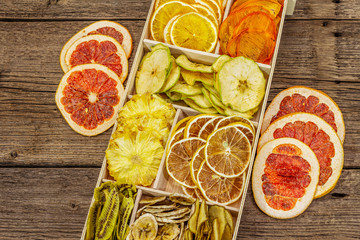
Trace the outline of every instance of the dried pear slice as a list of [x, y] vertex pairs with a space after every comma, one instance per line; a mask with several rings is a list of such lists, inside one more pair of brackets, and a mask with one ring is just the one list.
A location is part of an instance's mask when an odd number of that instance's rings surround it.
[[212, 108], [203, 108], [197, 105], [193, 100], [189, 99], [184, 99], [184, 101], [187, 105], [196, 110], [202, 113], [207, 114], [215, 114], [219, 112], [214, 108], [210, 107]]
[[230, 230], [232, 229], [228, 226], [230, 225], [226, 225], [224, 232], [222, 236], [221, 240], [227, 240], [232, 239], [233, 230]]
[[218, 57], [212, 65], [212, 68], [214, 72], [218, 72], [220, 70], [224, 63], [232, 59], [230, 56], [226, 55], [220, 55], [222, 56]]
[[169, 198], [172, 202], [177, 203], [184, 205], [191, 205], [197, 200], [193, 198], [193, 197], [182, 194], [176, 193], [174, 193], [170, 195]]
[[186, 95], [197, 95], [203, 93], [201, 92], [202, 84], [200, 83], [196, 83], [192, 86], [189, 85], [185, 83], [179, 81], [168, 91], [173, 92], [175, 92]]
[[141, 199], [139, 203], [141, 204], [152, 205], [166, 200], [166, 196], [161, 196], [159, 197], [155, 197], [143, 199]]
[[191, 62], [185, 55], [181, 55], [176, 59], [176, 63], [183, 68], [187, 70], [195, 72], [212, 73], [213, 71], [211, 66], [209, 66], [202, 64]]
[[156, 238], [154, 239], [157, 240], [172, 240], [176, 239], [176, 238], [180, 233], [180, 229], [178, 225], [173, 223], [169, 224], [166, 224], [160, 228]]
[[154, 240], [157, 234], [158, 230], [158, 225], [156, 220], [154, 216], [150, 214], [144, 214], [133, 223], [131, 231], [132, 237], [136, 240]]
[[225, 208], [220, 206], [219, 206], [214, 205], [209, 207], [208, 215], [211, 222], [215, 220], [216, 218], [218, 221], [218, 232], [219, 238], [220, 240], [222, 236], [226, 225], [227, 223], [225, 213]]
[[214, 240], [221, 240], [221, 236], [219, 230], [220, 232], [219, 227], [219, 221], [217, 218], [213, 220], [212, 225], [211, 239]]
[[159, 92], [165, 92], [167, 91], [174, 86], [179, 79], [180, 77], [180, 71], [181, 69], [176, 63], [175, 57], [171, 56], [172, 65], [170, 73], [162, 87]]
[[203, 94], [199, 94], [201, 95], [188, 96], [187, 98], [193, 100], [195, 103], [196, 104], [202, 108], [209, 108], [213, 107], [211, 103]]
[[218, 75], [219, 92], [224, 105], [229, 106], [233, 109], [240, 112], [246, 112], [257, 107], [261, 102], [265, 94], [266, 80], [258, 65], [253, 60], [243, 57], [238, 57], [224, 63], [221, 69], [219, 70]]
[[193, 240], [194, 238], [194, 236], [192, 232], [188, 229], [186, 229], [184, 236], [186, 237], [183, 239], [188, 240]]
[[208, 220], [208, 208], [205, 201], [202, 201], [199, 211], [197, 222], [197, 232], [199, 231], [202, 224]]
[[144, 57], [141, 63], [138, 71], [136, 75], [136, 90], [137, 94], [152, 93], [159, 92], [167, 78], [170, 72], [172, 65], [171, 57], [169, 49], [161, 48], [148, 54]]
[[197, 230], [197, 224], [200, 207], [200, 204], [198, 198], [195, 203], [195, 209], [189, 220], [188, 225], [189, 230], [193, 233], [195, 234]]
[[181, 208], [174, 210], [166, 212], [154, 213], [154, 216], [159, 217], [166, 217], [173, 218], [171, 217], [180, 218], [191, 212], [191, 209], [188, 207], [183, 207], [185, 208]]
[[[234, 227], [233, 218], [231, 214], [228, 210], [225, 210], [225, 216], [228, 227], [229, 225], [231, 236], [233, 232], [234, 231]], [[223, 238], [224, 240], [224, 235]], [[225, 230], [226, 232], [226, 229]], [[224, 233], [225, 235], [225, 232]]]
[[185, 223], [183, 222], [181, 223], [180, 224], [180, 231], [179, 235], [178, 240], [184, 240], [185, 227]]
[[181, 69], [181, 75], [186, 83], [190, 85], [194, 85], [196, 81], [202, 82], [204, 84], [208, 85], [213, 86], [214, 82], [214, 77], [212, 73], [209, 73], [195, 72], [184, 69]]

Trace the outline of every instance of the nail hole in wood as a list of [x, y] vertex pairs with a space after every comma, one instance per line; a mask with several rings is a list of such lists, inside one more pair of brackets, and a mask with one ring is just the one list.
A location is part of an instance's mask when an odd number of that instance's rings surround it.
[[18, 155], [16, 151], [12, 151], [14, 152], [11, 152], [10, 156], [11, 154], [11, 157], [16, 158]]
[[336, 85], [337, 84], [340, 84], [342, 82], [339, 80], [335, 80]]
[[328, 22], [323, 22], [323, 27], [326, 27], [328, 24]]
[[341, 37], [342, 35], [343, 34], [339, 32], [335, 32], [334, 35], [336, 37]]
[[342, 2], [339, 0], [333, 0], [333, 2], [338, 4], [338, 3]]

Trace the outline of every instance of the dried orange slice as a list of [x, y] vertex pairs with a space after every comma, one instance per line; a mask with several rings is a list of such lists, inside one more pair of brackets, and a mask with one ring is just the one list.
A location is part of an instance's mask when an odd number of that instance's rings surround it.
[[207, 140], [208, 136], [213, 132], [217, 124], [220, 120], [224, 118], [223, 116], [219, 116], [212, 119], [207, 122], [206, 122], [200, 130], [198, 136], [199, 137], [205, 140]]
[[190, 168], [190, 162], [194, 154], [199, 148], [205, 144], [205, 140], [198, 138], [188, 138], [179, 141], [171, 147], [166, 159], [166, 168], [169, 175], [177, 182], [186, 187], [195, 188], [196, 186], [191, 177]]
[[164, 30], [169, 21], [174, 17], [178, 15], [180, 15], [191, 12], [197, 12], [197, 10], [190, 5], [186, 3], [179, 1], [170, 1], [160, 5], [159, 6], [155, 11], [150, 21], [150, 30], [151, 36], [154, 40], [164, 42]]
[[124, 50], [120, 44], [113, 38], [108, 36], [102, 35], [90, 35], [79, 39], [72, 44], [66, 53], [65, 58], [65, 62], [69, 69], [82, 64], [97, 63], [105, 66], [109, 68], [115, 72], [118, 76], [121, 82], [123, 83], [127, 77], [128, 71], [128, 61]]
[[245, 173], [237, 177], [231, 178], [226, 178], [217, 174], [211, 170], [204, 160], [198, 172], [197, 178], [198, 182], [199, 190], [200, 188], [202, 194], [205, 198], [208, 201], [216, 204], [225, 206], [237, 201], [240, 198], [244, 188], [245, 178]]
[[258, 149], [259, 149], [267, 142], [273, 139], [288, 137], [295, 138], [303, 142], [313, 150], [320, 164], [320, 172], [319, 183], [316, 192], [315, 199], [325, 195], [334, 188], [340, 176], [343, 165], [344, 157], [344, 153], [342, 144], [335, 130], [325, 121], [321, 118], [313, 114], [307, 113], [292, 113], [278, 119], [271, 124], [263, 134], [259, 140]]
[[189, 121], [187, 123], [185, 129], [184, 137], [186, 138], [191, 137], [198, 137], [199, 133], [199, 132], [204, 125], [205, 124], [212, 119], [218, 115], [215, 115], [201, 114], [194, 117]]
[[315, 193], [319, 176], [319, 164], [313, 151], [307, 145], [296, 139], [290, 138], [281, 138], [270, 141], [264, 145], [258, 153], [254, 165], [252, 180], [252, 186], [254, 198], [258, 206], [263, 212], [272, 217], [284, 219], [296, 217], [304, 211], [311, 203]]
[[238, 122], [246, 124], [250, 126], [253, 132], [255, 132], [255, 128], [253, 124], [250, 120], [247, 119], [237, 115], [232, 115], [234, 116], [231, 116], [220, 119], [218, 123], [216, 124], [215, 129], [217, 129], [228, 125], [232, 123], [236, 123]]
[[198, 198], [195, 192], [195, 189], [197, 188], [189, 188], [181, 185], [182, 189], [185, 194], [185, 195], [195, 198], [195, 199]]
[[210, 5], [211, 10], [215, 13], [215, 16], [217, 20], [219, 23], [221, 22], [223, 13], [222, 12], [222, 8], [220, 4], [215, 0], [195, 0], [196, 2], [197, 3], [202, 5], [208, 8]]
[[120, 99], [124, 92], [123, 86], [119, 78], [113, 71], [106, 67], [98, 64], [84, 64], [73, 68], [63, 76], [59, 84], [55, 97], [56, 103], [63, 116], [73, 130], [83, 135], [92, 136], [102, 133], [113, 125], [115, 121], [117, 112], [120, 107]]
[[184, 133], [185, 127], [183, 127], [179, 129], [173, 134], [168, 142], [166, 149], [167, 149], [166, 152], [168, 153], [171, 147], [177, 142], [183, 139], [184, 139]]
[[185, 127], [188, 121], [189, 121], [195, 116], [189, 116], [187, 117], [186, 117], [182, 119], [178, 122], [177, 123], [174, 127], [171, 134], [172, 135], [179, 129]]
[[200, 4], [192, 4], [193, 7], [201, 14], [206, 17], [214, 23], [217, 27], [219, 26], [219, 22], [217, 18], [216, 19], [216, 14], [214, 12], [211, 7], [204, 2]]
[[201, 164], [205, 159], [204, 150], [204, 146], [202, 146], [196, 151], [192, 159], [191, 158], [190, 166], [190, 170], [191, 176], [193, 181], [197, 184], [197, 174], [199, 170]]
[[240, 122], [236, 122], [228, 125], [229, 126], [234, 126], [236, 127], [243, 132], [248, 139], [252, 147], [252, 145], [254, 140], [255, 134], [255, 133], [251, 127], [250, 125]]
[[228, 178], [237, 177], [241, 175], [246, 169], [250, 161], [251, 147], [250, 143], [248, 139], [243, 132], [234, 126], [226, 126], [218, 129], [209, 135], [205, 147], [205, 156], [206, 162], [210, 169], [219, 175]]
[[169, 21], [166, 25], [164, 29], [164, 42], [168, 44], [173, 44], [171, 40], [171, 38], [170, 31], [173, 24], [176, 19], [180, 17], [180, 15], [177, 15], [175, 16], [171, 19]]
[[342, 113], [337, 104], [326, 94], [324, 92], [307, 87], [301, 86], [296, 86], [289, 88], [282, 91], [272, 100], [265, 113], [261, 131], [262, 134], [270, 124], [278, 118], [287, 114], [297, 112], [305, 112], [312, 113], [320, 117], [332, 126], [337, 133], [342, 143], [344, 142], [345, 136], [345, 126]]
[[71, 39], [69, 39], [62, 49], [60, 55], [60, 64], [64, 72], [67, 72], [69, 70], [68, 66], [65, 61], [65, 57], [66, 53], [72, 44], [79, 39], [87, 35], [100, 34], [109, 36], [115, 39], [123, 48], [126, 54], [127, 58], [129, 58], [131, 54], [133, 46], [132, 42], [132, 38], [128, 30], [122, 25], [118, 23], [111, 21], [103, 20], [94, 23], [86, 27], [73, 36]]
[[203, 51], [209, 52], [213, 51], [216, 45], [217, 41], [217, 32], [218, 34], [217, 26], [208, 18], [198, 13], [194, 12], [184, 14], [175, 20], [171, 28], [171, 32], [170, 34], [172, 43], [177, 46], [187, 48]]

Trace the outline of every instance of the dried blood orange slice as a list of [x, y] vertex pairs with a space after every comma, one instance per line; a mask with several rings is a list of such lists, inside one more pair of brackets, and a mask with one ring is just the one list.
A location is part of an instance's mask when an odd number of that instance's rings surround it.
[[306, 87], [300, 86], [296, 86], [284, 90], [277, 95], [272, 101], [267, 109], [265, 113], [261, 131], [262, 134], [270, 124], [278, 118], [287, 114], [297, 112], [306, 112], [315, 114], [323, 119], [332, 126], [337, 133], [342, 143], [344, 142], [345, 136], [345, 126], [341, 110], [339, 108], [335, 102], [326, 94], [318, 90]]
[[344, 157], [344, 153], [342, 144], [334, 129], [326, 122], [321, 118], [313, 114], [307, 113], [293, 113], [282, 117], [273, 122], [267, 129], [261, 137], [259, 141], [258, 148], [259, 149], [267, 142], [273, 139], [286, 137], [295, 138], [303, 142], [313, 150], [320, 164], [320, 176], [315, 198], [323, 196], [332, 190], [335, 186], [340, 176], [343, 165]]
[[55, 97], [56, 103], [65, 119], [73, 130], [83, 135], [92, 136], [99, 134], [103, 132], [113, 125], [116, 118], [115, 114], [118, 110], [120, 106], [120, 99], [124, 92], [123, 86], [117, 75], [113, 71], [106, 67], [98, 64], [84, 64], [73, 68], [63, 76], [59, 84]]
[[115, 72], [118, 76], [121, 82], [123, 83], [127, 77], [128, 71], [128, 61], [125, 53], [121, 45], [113, 38], [108, 36], [102, 35], [90, 35], [79, 39], [72, 44], [68, 50], [65, 56], [65, 62], [69, 69], [82, 64], [95, 63], [101, 64], [109, 68]]
[[202, 194], [206, 200], [216, 204], [225, 206], [237, 201], [240, 198], [244, 188], [245, 178], [245, 173], [237, 177], [231, 178], [227, 178], [219, 175], [212, 171], [206, 163], [205, 160], [201, 165], [199, 169], [197, 177], [199, 189], [200, 189]]
[[259, 208], [265, 213], [271, 217], [285, 219], [295, 217], [302, 213], [311, 203], [316, 191], [319, 175], [319, 164], [313, 151], [307, 145], [296, 139], [292, 138], [280, 138], [268, 142], [261, 148], [255, 160], [252, 178], [252, 186], [254, 198]]
[[86, 27], [77, 33], [66, 43], [62, 49], [60, 56], [60, 63], [62, 68], [64, 72], [67, 72], [69, 69], [65, 61], [65, 57], [66, 53], [72, 44], [79, 39], [85, 36], [95, 34], [100, 34], [109, 36], [115, 39], [123, 48], [126, 54], [127, 58], [129, 58], [131, 54], [133, 46], [132, 43], [132, 38], [128, 30], [122, 25], [118, 23], [106, 20], [102, 20], [94, 23]]
[[196, 184], [192, 181], [190, 170], [190, 162], [194, 154], [199, 148], [205, 144], [205, 140], [198, 138], [193, 137], [181, 140], [176, 143], [171, 147], [166, 159], [166, 168], [169, 175], [177, 182], [186, 187], [192, 188], [196, 188]]

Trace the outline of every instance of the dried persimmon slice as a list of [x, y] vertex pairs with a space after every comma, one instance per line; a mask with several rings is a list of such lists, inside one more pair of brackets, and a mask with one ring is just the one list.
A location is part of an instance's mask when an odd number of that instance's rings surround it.
[[282, 6], [283, 5], [274, 0], [250, 0], [240, 4], [241, 2], [240, 0], [238, 5], [237, 3], [236, 3], [232, 5], [230, 11], [236, 11], [245, 8], [257, 6], [267, 10], [274, 18], [280, 13]]
[[234, 30], [233, 34], [234, 36], [239, 34], [245, 29], [254, 30], [260, 32], [267, 32], [271, 34], [272, 33], [273, 34], [273, 38], [276, 39], [276, 27], [274, 21], [269, 14], [261, 11], [257, 11], [247, 15], [247, 16], [240, 20], [240, 22], [239, 22]]
[[296, 217], [304, 211], [311, 203], [317, 188], [320, 167], [315, 154], [307, 145], [296, 139], [290, 138], [281, 138], [267, 142], [260, 150], [255, 160], [252, 178], [252, 186], [254, 198], [258, 206], [263, 212], [272, 217], [284, 219]]
[[342, 170], [344, 159], [344, 153], [341, 141], [334, 129], [324, 120], [314, 114], [297, 112], [299, 113], [292, 113], [279, 118], [270, 125], [260, 138], [258, 148], [259, 149], [267, 142], [273, 139], [288, 137], [297, 139], [303, 142], [313, 150], [320, 164], [320, 173], [319, 182], [316, 193], [315, 198], [318, 198], [324, 196], [334, 188], [340, 176]]
[[98, 64], [83, 64], [75, 67], [65, 74], [61, 80], [55, 96], [56, 103], [62, 114], [72, 129], [83, 135], [92, 136], [102, 133], [114, 124], [117, 112], [120, 106], [120, 99], [124, 92], [123, 86], [119, 78], [113, 71], [106, 67]]

